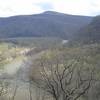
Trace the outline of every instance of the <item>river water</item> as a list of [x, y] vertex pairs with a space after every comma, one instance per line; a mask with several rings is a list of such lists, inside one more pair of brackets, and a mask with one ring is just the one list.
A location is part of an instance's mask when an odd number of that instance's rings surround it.
[[[47, 94], [42, 90], [37, 87], [36, 86], [33, 82], [32, 85], [29, 80], [28, 74], [29, 74], [30, 65], [32, 64], [31, 59], [30, 61], [31, 57], [29, 56], [23, 55], [22, 59], [13, 60], [10, 64], [7, 64], [4, 68], [4, 70], [0, 72], [0, 83], [2, 83], [4, 84], [4, 92], [7, 91], [6, 93], [2, 93], [1, 97], [0, 95], [0, 100], [44, 100], [43, 98], [45, 97], [43, 96]], [[32, 56], [32, 60], [37, 59], [39, 56], [40, 58], [40, 55], [44, 53], [44, 51], [40, 51], [42, 52], [37, 53]], [[46, 96], [46, 100], [51, 100], [51, 98]], [[6, 88], [5, 85], [5, 84], [8, 84]], [[1, 87], [1, 84], [0, 85]]]
[[[32, 86], [30, 83], [27, 75], [29, 70], [29, 66], [31, 63], [29, 59], [27, 58], [28, 59], [21, 59], [12, 61], [10, 64], [8, 64], [5, 66], [3, 72], [2, 70], [0, 76], [0, 80], [4, 85], [5, 83], [9, 84], [7, 88], [5, 87], [4, 86], [4, 91], [8, 90], [7, 91], [7, 93], [2, 93], [2, 96], [0, 96], [0, 100], [40, 100], [39, 97], [40, 99], [39, 95], [40, 97], [40, 92], [38, 91], [40, 91], [36, 86], [32, 84]], [[34, 55], [34, 57], [37, 57], [37, 55]], [[26, 56], [24, 57], [26, 58]]]

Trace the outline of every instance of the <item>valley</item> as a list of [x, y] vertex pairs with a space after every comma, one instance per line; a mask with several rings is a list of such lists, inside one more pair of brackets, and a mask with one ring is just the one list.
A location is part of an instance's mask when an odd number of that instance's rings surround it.
[[[28, 75], [29, 73], [31, 63], [32, 65], [31, 59], [34, 60], [39, 58], [45, 51], [48, 47], [50, 48], [54, 46], [57, 42], [58, 41], [59, 41], [59, 47], [62, 43], [62, 40], [52, 39], [52, 42], [49, 38], [45, 40], [46, 39], [39, 38], [35, 39], [31, 38], [27, 38], [20, 39], [22, 41], [19, 41], [19, 38], [17, 40], [17, 38], [15, 39], [8, 39], [2, 40], [2, 42], [0, 44], [0, 51], [1, 55], [0, 55], [2, 58], [0, 62], [0, 83], [1, 81], [4, 85], [4, 89], [6, 89], [8, 89], [4, 91], [8, 92], [1, 95], [0, 99], [9, 100], [26, 100], [30, 98], [30, 83]], [[32, 91], [31, 95], [32, 93], [34, 100], [39, 97], [37, 97], [38, 94], [40, 97], [39, 96], [40, 99], [44, 92], [43, 91], [41, 95], [41, 93], [39, 88], [34, 85], [32, 85], [33, 89], [31, 91]], [[51, 42], [47, 42], [47, 45], [43, 44], [46, 43], [42, 41], [49, 41]], [[13, 41], [18, 41], [18, 43], [12, 42]], [[9, 84], [7, 88], [6, 88], [6, 84]], [[16, 92], [15, 96], [14, 97], [14, 92]], [[31, 45], [27, 45], [27, 43], [30, 44]], [[31, 46], [34, 44], [34, 47]], [[26, 40], [26, 39], [29, 40], [29, 41], [27, 41]], [[42, 44], [40, 47], [41, 42]], [[25, 44], [24, 40], [26, 42]], [[41, 46], [44, 45], [46, 46], [42, 46], [44, 47]], [[36, 93], [38, 92], [39, 94]], [[24, 42], [24, 44], [22, 43]]]
[[39, 14], [31, 15], [14, 16], [5, 18], [0, 18], [0, 100], [99, 100], [100, 98], [100, 35], [100, 16], [95, 17], [87, 16], [82, 16], [65, 14], [51, 11], [50, 11]]

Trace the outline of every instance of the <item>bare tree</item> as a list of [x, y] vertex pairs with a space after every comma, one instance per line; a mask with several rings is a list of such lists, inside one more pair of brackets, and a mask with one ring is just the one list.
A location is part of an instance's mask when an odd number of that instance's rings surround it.
[[32, 100], [32, 92], [31, 87], [32, 89], [31, 84], [31, 80], [29, 83], [29, 93], [30, 97], [29, 95], [30, 99], [28, 100]]
[[43, 58], [39, 60], [39, 64], [36, 66], [38, 66], [37, 70], [38, 68], [37, 74], [38, 72], [38, 77], [33, 75], [32, 77], [31, 75], [31, 78], [37, 85], [39, 87], [47, 92], [52, 95], [52, 97], [56, 100], [76, 100], [82, 97], [90, 88], [92, 84], [93, 80], [93, 78], [94, 68], [88, 68], [90, 67], [83, 68], [81, 64], [81, 67], [79, 63], [79, 58], [78, 60], [66, 61], [66, 58], [63, 56], [57, 56], [51, 59], [52, 58], [49, 58], [43, 59]]
[[14, 92], [11, 100], [15, 100], [15, 97], [18, 89], [18, 85], [16, 84]]

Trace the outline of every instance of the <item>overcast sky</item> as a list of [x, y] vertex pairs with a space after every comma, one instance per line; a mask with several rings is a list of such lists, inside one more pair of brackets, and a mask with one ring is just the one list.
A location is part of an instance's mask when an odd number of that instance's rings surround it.
[[99, 15], [100, 13], [100, 0], [0, 0], [0, 17], [4, 17], [16, 15], [21, 15], [34, 14], [39, 13], [50, 10], [51, 11], [55, 11], [64, 13], [68, 14], [81, 15], [85, 15], [92, 16]]

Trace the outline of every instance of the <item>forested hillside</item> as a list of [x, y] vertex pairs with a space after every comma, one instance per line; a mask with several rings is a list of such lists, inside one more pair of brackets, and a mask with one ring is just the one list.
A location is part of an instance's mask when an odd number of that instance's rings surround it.
[[94, 17], [94, 18], [89, 25], [87, 25], [79, 30], [76, 34], [77, 35], [73, 36], [73, 40], [87, 44], [93, 43], [100, 42], [100, 16], [98, 16]]
[[31, 15], [16, 16], [5, 18], [0, 18], [0, 38], [18, 37], [55, 37], [68, 38], [70, 37], [82, 27], [85, 25], [86, 25], [91, 22], [92, 17], [85, 16], [81, 16], [69, 15], [61, 13], [49, 11], [39, 14]]

